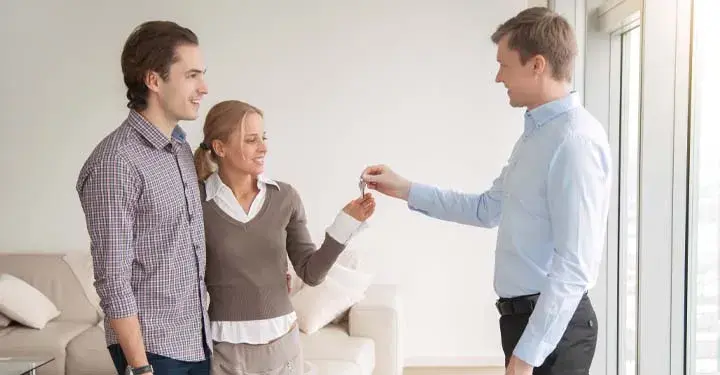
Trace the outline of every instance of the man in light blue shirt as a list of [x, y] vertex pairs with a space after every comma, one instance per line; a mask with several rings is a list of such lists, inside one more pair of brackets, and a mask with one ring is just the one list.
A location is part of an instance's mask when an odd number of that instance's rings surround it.
[[500, 66], [495, 80], [506, 85], [511, 106], [527, 108], [524, 118], [524, 130], [502, 171], [489, 190], [481, 194], [467, 194], [408, 181], [383, 165], [367, 167], [362, 176], [368, 187], [390, 196], [406, 200], [410, 209], [438, 219], [487, 228], [498, 227], [494, 285], [499, 298], [496, 304], [499, 313], [502, 344], [506, 357], [506, 374], [588, 374], [597, 341], [597, 319], [586, 292], [596, 283], [603, 250], [611, 186], [611, 155], [604, 127], [584, 109], [578, 95], [568, 89], [577, 48], [573, 30], [566, 20], [546, 8], [529, 8], [500, 26], [491, 38], [498, 47], [497, 59]]

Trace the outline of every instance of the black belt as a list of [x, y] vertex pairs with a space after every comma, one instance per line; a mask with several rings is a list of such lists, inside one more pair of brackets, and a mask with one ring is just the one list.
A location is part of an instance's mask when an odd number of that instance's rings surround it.
[[[538, 298], [540, 294], [537, 294], [507, 298], [502, 298], [498, 299], [495, 305], [501, 316], [512, 315], [531, 314], [537, 303]], [[588, 291], [586, 291], [581, 298], [587, 298]]]
[[502, 298], [498, 299], [495, 305], [501, 316], [527, 314], [531, 314], [537, 302], [539, 294], [534, 294], [532, 295], [522, 296], [510, 298]]

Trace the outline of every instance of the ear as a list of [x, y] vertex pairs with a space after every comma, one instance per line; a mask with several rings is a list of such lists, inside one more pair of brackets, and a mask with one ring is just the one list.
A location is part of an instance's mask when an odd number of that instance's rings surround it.
[[159, 83], [160, 79], [161, 79], [159, 74], [153, 71], [149, 71], [145, 74], [145, 78], [144, 80], [146, 85], [150, 91], [157, 92], [159, 91]]
[[548, 65], [547, 61], [544, 56], [540, 55], [535, 55], [537, 56], [532, 57], [530, 63], [531, 61], [533, 71], [535, 75], [536, 76], [540, 76], [548, 69]]
[[225, 156], [224, 144], [220, 140], [216, 139], [212, 141], [211, 142], [210, 147], [217, 156], [221, 158]]

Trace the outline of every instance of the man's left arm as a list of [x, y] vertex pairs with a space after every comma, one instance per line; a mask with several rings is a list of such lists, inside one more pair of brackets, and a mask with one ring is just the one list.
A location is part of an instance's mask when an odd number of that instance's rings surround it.
[[607, 145], [576, 135], [570, 135], [559, 147], [550, 164], [547, 185], [547, 196], [554, 246], [550, 271], [528, 324], [514, 351], [515, 360], [519, 359], [534, 367], [540, 366], [557, 345], [564, 333], [583, 295], [597, 278], [605, 238], [611, 178], [611, 164]]

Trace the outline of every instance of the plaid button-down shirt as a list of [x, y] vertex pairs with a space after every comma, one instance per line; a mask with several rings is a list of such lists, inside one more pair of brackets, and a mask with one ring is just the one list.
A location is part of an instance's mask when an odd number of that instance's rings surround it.
[[96, 287], [105, 315], [105, 332], [108, 345], [118, 343], [117, 335], [109, 325], [109, 320], [137, 315], [140, 322], [146, 351], [183, 361], [198, 361], [206, 359], [204, 344], [210, 349], [208, 317], [205, 308], [206, 292], [204, 278], [206, 260], [203, 217], [192, 153], [182, 129], [178, 126], [169, 138], [132, 109], [128, 118], [96, 147], [82, 168], [77, 183], [77, 189], [86, 218], [91, 245]]

